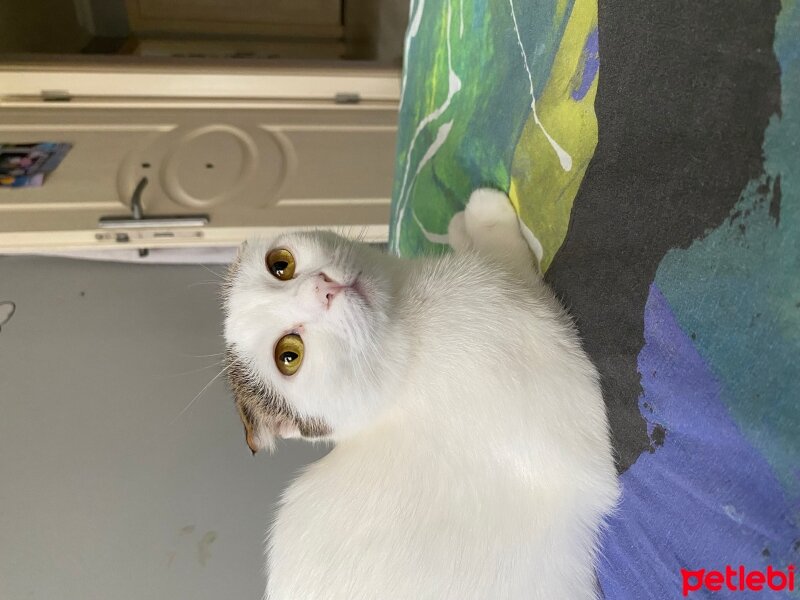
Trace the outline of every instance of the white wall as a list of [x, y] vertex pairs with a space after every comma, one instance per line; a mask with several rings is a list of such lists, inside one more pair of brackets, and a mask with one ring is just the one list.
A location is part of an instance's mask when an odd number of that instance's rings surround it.
[[164, 266], [82, 262], [68, 259], [0, 256], [0, 300], [14, 300], [18, 310], [0, 332], [0, 599], [94, 600], [259, 598], [263, 590], [262, 543], [274, 503], [291, 475], [322, 452], [302, 443], [281, 445], [276, 455], [251, 457], [246, 445], [232, 399], [219, 379], [181, 416], [180, 412], [220, 368], [203, 368], [221, 357], [194, 358], [223, 351], [216, 278], [201, 266]]

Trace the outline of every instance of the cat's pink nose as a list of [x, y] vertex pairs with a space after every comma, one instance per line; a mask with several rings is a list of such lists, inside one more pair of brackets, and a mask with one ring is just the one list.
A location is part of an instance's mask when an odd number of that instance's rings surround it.
[[332, 280], [324, 273], [320, 273], [316, 278], [314, 282], [314, 292], [318, 300], [327, 308], [335, 297], [343, 288], [340, 284]]

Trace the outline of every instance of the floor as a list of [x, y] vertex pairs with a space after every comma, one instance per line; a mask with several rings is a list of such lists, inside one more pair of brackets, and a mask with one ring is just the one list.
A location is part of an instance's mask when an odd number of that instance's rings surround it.
[[71, 600], [165, 598], [185, 599], [259, 598], [263, 590], [263, 540], [280, 492], [302, 466], [325, 453], [301, 442], [285, 443], [275, 454], [252, 457], [244, 441], [241, 423], [219, 372], [223, 348], [218, 293], [220, 266], [131, 264], [82, 261], [62, 258], [0, 256], [0, 302], [14, 302], [16, 309], [0, 331], [0, 598]]

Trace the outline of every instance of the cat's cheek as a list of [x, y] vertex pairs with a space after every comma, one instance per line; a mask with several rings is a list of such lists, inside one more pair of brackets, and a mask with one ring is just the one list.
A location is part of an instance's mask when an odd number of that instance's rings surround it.
[[314, 298], [310, 298], [302, 295], [297, 298], [297, 303], [295, 307], [292, 307], [292, 317], [299, 323], [306, 326], [310, 324], [316, 324], [324, 321], [329, 315], [329, 310]]
[[283, 439], [294, 439], [301, 438], [302, 435], [299, 429], [296, 425], [286, 422], [282, 422], [278, 427], [277, 436]]
[[266, 418], [267, 424], [263, 424], [256, 430], [248, 430], [246, 427], [246, 442], [253, 454], [261, 450], [267, 449], [271, 452], [274, 448], [276, 439], [286, 439], [301, 438], [302, 435], [296, 423], [282, 418], [270, 418]]

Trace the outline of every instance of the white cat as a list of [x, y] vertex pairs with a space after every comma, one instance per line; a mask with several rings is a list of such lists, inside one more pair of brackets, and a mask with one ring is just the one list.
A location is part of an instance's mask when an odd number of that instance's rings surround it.
[[252, 451], [271, 446], [275, 437], [302, 437], [332, 440], [336, 446], [287, 488], [268, 539], [268, 600], [524, 600], [579, 600], [596, 598], [595, 565], [599, 530], [618, 498], [618, 486], [598, 374], [583, 351], [572, 323], [539, 274], [508, 197], [494, 190], [477, 190], [464, 211], [453, 218], [448, 232], [455, 254], [415, 259], [397, 258], [328, 233], [289, 234], [247, 242], [231, 269], [225, 293], [225, 336], [229, 351], [229, 378]]

